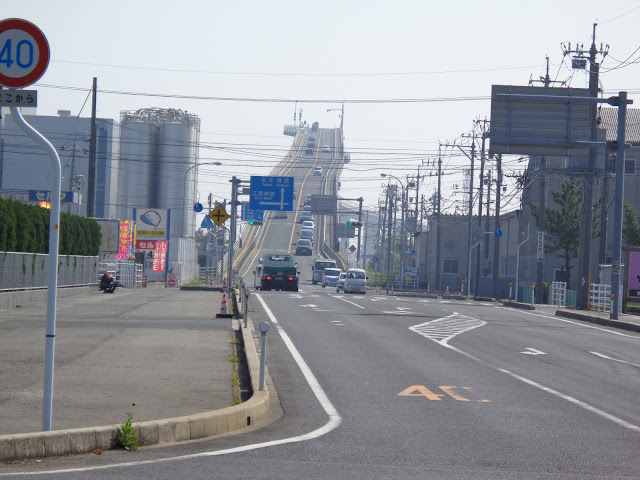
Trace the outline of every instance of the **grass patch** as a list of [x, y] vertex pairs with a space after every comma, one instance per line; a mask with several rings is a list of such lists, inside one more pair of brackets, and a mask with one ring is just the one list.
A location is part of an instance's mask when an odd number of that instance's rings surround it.
[[118, 429], [118, 442], [121, 447], [125, 450], [130, 451], [136, 451], [138, 447], [138, 434], [135, 430], [132, 425], [132, 412], [127, 412], [126, 415], [127, 419]]

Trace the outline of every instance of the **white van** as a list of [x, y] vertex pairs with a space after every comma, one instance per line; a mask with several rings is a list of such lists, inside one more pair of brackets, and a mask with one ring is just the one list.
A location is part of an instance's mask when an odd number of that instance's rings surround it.
[[366, 294], [366, 274], [363, 269], [351, 268], [347, 272], [344, 284], [344, 293], [357, 293]]

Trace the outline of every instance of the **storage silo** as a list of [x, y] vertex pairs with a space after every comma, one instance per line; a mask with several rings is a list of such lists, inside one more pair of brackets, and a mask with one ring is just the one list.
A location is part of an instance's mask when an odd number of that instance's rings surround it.
[[151, 186], [150, 180], [154, 168], [153, 164], [157, 149], [157, 125], [138, 115], [139, 112], [122, 112], [121, 117], [119, 170], [117, 203], [118, 201], [118, 215], [120, 219], [131, 219], [133, 208], [150, 206]]
[[193, 205], [196, 199], [195, 183], [196, 175], [196, 150], [197, 132], [196, 125], [191, 116], [184, 114], [167, 119], [170, 123], [163, 123], [160, 127], [158, 159], [157, 170], [160, 174], [158, 179], [157, 188], [159, 207], [172, 208], [172, 236], [185, 237], [195, 237], [195, 213], [193, 209]]

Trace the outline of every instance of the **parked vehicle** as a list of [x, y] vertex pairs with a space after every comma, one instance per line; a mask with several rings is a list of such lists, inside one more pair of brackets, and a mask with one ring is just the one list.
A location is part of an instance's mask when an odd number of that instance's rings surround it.
[[366, 272], [362, 269], [352, 268], [347, 271], [344, 286], [344, 293], [357, 293], [366, 294]]
[[322, 281], [322, 277], [324, 273], [325, 268], [337, 268], [336, 261], [331, 259], [315, 259], [312, 268], [313, 275], [312, 278], [312, 282], [315, 286], [317, 283]]
[[342, 272], [339, 268], [325, 268], [322, 280], [322, 287], [331, 286], [337, 286], [339, 277]]

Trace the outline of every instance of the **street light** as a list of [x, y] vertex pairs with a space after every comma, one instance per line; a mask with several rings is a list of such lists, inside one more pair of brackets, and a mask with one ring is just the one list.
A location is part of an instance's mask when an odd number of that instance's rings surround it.
[[[74, 187], [77, 187], [79, 191], [81, 186], [80, 182], [80, 178], [83, 175], [75, 175], [75, 166], [76, 152], [80, 152], [84, 154], [88, 154], [89, 150], [80, 146], [76, 140], [76, 135], [74, 135], [74, 140], [66, 143], [58, 148], [58, 150], [67, 152], [71, 152], [71, 161], [69, 178], [68, 185], [69, 191], [74, 191]], [[67, 205], [67, 213], [70, 213], [71, 205]]]
[[[401, 184], [401, 213], [402, 211], [401, 220], [401, 256], [400, 273], [399, 277], [400, 281], [400, 287], [403, 288], [404, 266], [404, 246], [405, 228], [404, 213], [405, 215], [404, 206], [404, 194], [405, 188], [403, 182], [395, 176], [391, 174], [381, 173], [381, 177], [391, 177]], [[391, 234], [390, 236], [391, 228], [391, 222], [389, 222], [389, 242], [387, 263], [387, 285], [389, 281], [390, 269], [390, 252]], [[391, 217], [391, 202], [389, 202], [389, 214]]]

